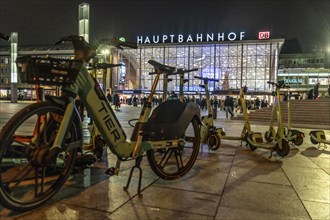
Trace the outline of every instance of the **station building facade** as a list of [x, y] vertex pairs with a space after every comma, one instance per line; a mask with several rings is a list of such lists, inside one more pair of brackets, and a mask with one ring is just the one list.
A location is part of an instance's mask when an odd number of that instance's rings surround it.
[[[125, 87], [120, 88], [133, 89], [139, 89], [143, 91], [149, 91], [155, 76], [148, 74], [154, 71], [148, 60], [154, 60], [177, 68], [190, 69], [198, 68], [198, 71], [184, 75], [186, 79], [190, 80], [184, 85], [184, 91], [191, 94], [202, 89], [198, 86], [201, 84], [200, 80], [194, 78], [194, 76], [199, 76], [219, 79], [219, 82], [212, 82], [209, 86], [209, 90], [215, 93], [219, 91], [227, 92], [233, 90], [238, 90], [243, 86], [247, 86], [249, 91], [262, 94], [270, 92], [271, 88], [266, 81], [277, 81], [277, 65], [279, 53], [284, 41], [283, 39], [273, 39], [269, 40], [250, 40], [228, 41], [197, 42], [181, 43], [154, 43], [140, 44], [137, 50], [128, 49], [119, 52], [119, 60], [125, 64], [129, 63], [130, 67], [126, 69], [126, 76], [135, 75], [137, 80], [133, 83], [125, 83]], [[171, 81], [168, 86], [168, 90], [179, 91], [179, 77], [173, 76]], [[161, 78], [157, 89], [161, 91], [163, 83]]]
[[279, 58], [278, 79], [280, 80], [284, 80], [286, 84], [290, 86], [291, 93], [302, 95], [301, 94], [313, 88], [315, 84], [320, 83], [319, 92], [323, 95], [328, 95], [327, 90], [330, 84], [330, 66], [329, 55], [330, 51], [315, 51], [314, 53], [294, 54], [281, 54]]
[[[131, 94], [135, 89], [145, 93], [150, 91], [154, 76], [148, 74], [154, 71], [148, 60], [152, 59], [165, 64], [179, 68], [189, 69], [198, 68], [198, 71], [184, 75], [188, 82], [184, 87], [185, 94], [197, 94], [203, 90], [199, 87], [201, 81], [194, 78], [194, 76], [200, 76], [219, 79], [219, 82], [210, 83], [209, 90], [215, 94], [230, 94], [230, 91], [236, 91], [246, 85], [250, 94], [261, 95], [268, 94], [272, 89], [266, 82], [271, 81], [283, 80], [297, 91], [304, 91], [313, 87], [319, 81], [321, 85], [320, 91], [325, 91], [330, 81], [329, 68], [325, 68], [325, 53], [290, 55], [279, 55], [284, 39], [267, 39], [265, 40], [245, 40], [197, 42], [167, 42], [163, 43], [141, 42], [136, 50], [126, 48], [123, 50], [113, 51], [114, 62], [120, 62], [126, 65], [113, 72], [111, 85], [114, 91], [118, 90], [122, 93]], [[53, 48], [52, 46], [34, 46], [30, 47], [19, 47], [18, 56], [30, 54], [38, 56], [49, 56], [73, 59], [73, 52], [72, 47]], [[10, 95], [10, 48], [0, 48], [0, 98], [4, 99]], [[25, 99], [33, 98], [35, 93], [33, 86], [24, 84], [18, 82], [18, 92], [24, 95]], [[168, 86], [169, 91], [179, 91], [179, 78], [174, 76]], [[53, 94], [56, 89], [52, 87], [45, 87], [47, 93]], [[157, 87], [158, 92], [162, 93], [162, 78]], [[104, 86], [102, 72], [96, 76]], [[104, 55], [100, 55], [100, 62], [108, 61]]]

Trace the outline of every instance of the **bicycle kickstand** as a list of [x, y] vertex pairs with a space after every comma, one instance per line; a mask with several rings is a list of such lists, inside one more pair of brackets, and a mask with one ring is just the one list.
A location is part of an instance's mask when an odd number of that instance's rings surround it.
[[141, 196], [142, 198], [141, 190], [142, 174], [142, 170], [140, 166], [142, 161], [142, 156], [140, 156], [135, 159], [135, 164], [131, 169], [130, 173], [126, 186], [123, 187], [123, 188], [126, 192], [129, 187], [133, 173], [133, 172], [136, 167], [139, 171], [138, 189], [137, 191], [140, 198]]

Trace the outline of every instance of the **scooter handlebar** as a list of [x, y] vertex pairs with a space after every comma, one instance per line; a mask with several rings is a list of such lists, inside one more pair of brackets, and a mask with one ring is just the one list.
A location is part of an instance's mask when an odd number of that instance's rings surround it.
[[175, 72], [168, 74], [171, 75], [180, 75], [186, 73], [193, 72], [198, 70], [198, 68], [196, 68], [188, 70], [180, 68], [178, 68]]
[[275, 82], [267, 81], [267, 84], [275, 85], [276, 83]]
[[121, 66], [125, 66], [124, 65], [120, 63], [121, 64], [117, 64], [101, 63], [97, 63], [96, 65], [92, 65], [90, 66], [93, 70], [93, 68], [96, 69], [105, 69], [117, 67]]
[[199, 79], [206, 81], [210, 81], [219, 82], [219, 79], [215, 79], [204, 77], [194, 76], [194, 78]]

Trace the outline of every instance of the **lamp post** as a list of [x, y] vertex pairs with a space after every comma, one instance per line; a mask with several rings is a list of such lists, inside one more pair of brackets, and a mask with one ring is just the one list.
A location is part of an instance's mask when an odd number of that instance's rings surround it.
[[[107, 85], [106, 81], [108, 73], [108, 69], [104, 69], [102, 70], [103, 72], [103, 76], [102, 74], [103, 81], [102, 83], [103, 87], [103, 91], [106, 92]], [[108, 49], [104, 49], [103, 51], [102, 49], [102, 53], [104, 56], [104, 63], [108, 63], [107, 59], [107, 55], [111, 54], [110, 53], [110, 50]]]

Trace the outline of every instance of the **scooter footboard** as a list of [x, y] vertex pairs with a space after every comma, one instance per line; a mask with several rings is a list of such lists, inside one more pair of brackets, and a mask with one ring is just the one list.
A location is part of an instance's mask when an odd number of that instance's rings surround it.
[[326, 143], [327, 143], [326, 136], [325, 137], [325, 132], [322, 130], [314, 130], [309, 133], [311, 141], [313, 144]]
[[252, 141], [252, 142], [256, 143], [260, 144], [258, 143], [263, 143], [263, 141], [262, 134], [259, 132], [254, 132], [256, 133], [249, 134], [249, 139], [253, 140]]
[[187, 128], [194, 117], [200, 117], [200, 110], [198, 106], [194, 103], [183, 103], [177, 100], [168, 100], [157, 107], [153, 112], [147, 123], [145, 125], [143, 130], [144, 136], [143, 140], [155, 141], [168, 140], [172, 140], [177, 139], [182, 137]]
[[305, 134], [302, 132], [298, 130], [289, 130], [288, 135], [289, 136], [290, 136], [303, 137], [301, 138], [305, 137]]

